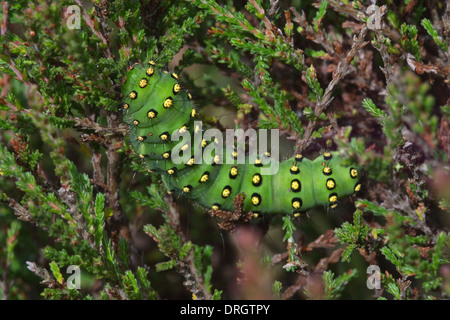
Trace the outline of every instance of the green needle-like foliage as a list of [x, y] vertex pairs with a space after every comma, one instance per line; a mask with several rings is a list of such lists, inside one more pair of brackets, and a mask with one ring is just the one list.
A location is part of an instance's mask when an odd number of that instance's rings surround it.
[[[446, 1], [387, 1], [368, 10], [373, 1], [172, 0], [37, 1], [1, 1], [0, 16], [0, 299], [102, 299], [106, 300], [187, 299], [449, 299], [450, 234], [450, 175], [449, 38]], [[183, 90], [189, 91], [203, 121], [220, 129], [232, 128], [279, 129], [282, 160], [298, 152], [311, 159], [324, 150], [338, 151], [344, 162], [357, 164], [361, 169], [361, 191], [351, 199], [339, 199], [338, 209], [316, 208], [299, 217], [274, 215], [256, 218], [242, 210], [238, 197], [235, 211], [210, 214], [192, 202], [165, 190], [157, 173], [149, 172], [133, 151], [123, 117], [121, 88], [130, 66], [151, 60], [178, 73]], [[368, 267], [379, 267], [381, 290], [369, 288], [366, 281]]]

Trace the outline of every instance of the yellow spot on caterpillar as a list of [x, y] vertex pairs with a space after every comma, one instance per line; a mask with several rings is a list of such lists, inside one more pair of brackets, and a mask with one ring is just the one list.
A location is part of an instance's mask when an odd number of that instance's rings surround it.
[[178, 80], [178, 75], [176, 73], [172, 73], [172, 77]]
[[295, 174], [299, 172], [299, 170], [298, 166], [294, 165], [292, 167], [291, 165], [290, 172], [294, 174]]
[[333, 179], [329, 179], [326, 181], [326, 185], [327, 189], [331, 190], [335, 188], [336, 186], [336, 184], [334, 180]]
[[335, 208], [336, 208], [338, 204], [336, 203], [333, 204], [329, 206], [334, 209]]
[[261, 160], [260, 159], [256, 159], [255, 161], [255, 165], [257, 165], [257, 166], [262, 164]]
[[359, 183], [355, 186], [354, 190], [355, 192], [359, 192], [361, 189], [361, 184]]
[[194, 157], [191, 157], [186, 163], [186, 165], [191, 166], [194, 164]]
[[191, 117], [194, 118], [195, 117], [197, 112], [196, 109], [193, 108], [191, 111]]
[[202, 139], [201, 145], [203, 149], [207, 144], [206, 140]]
[[202, 183], [204, 183], [208, 181], [209, 177], [209, 173], [205, 173], [201, 176], [200, 181]]
[[195, 125], [194, 132], [197, 133], [200, 131], [200, 126], [199, 125]]
[[190, 99], [191, 100], [192, 99], [192, 95], [189, 93], [187, 95], [189, 100]]
[[220, 158], [219, 155], [215, 155], [213, 161], [216, 165], [217, 164], [220, 162]]
[[164, 108], [170, 108], [172, 106], [173, 102], [172, 98], [167, 98], [164, 102], [163, 104]]
[[142, 154], [139, 154], [139, 156], [142, 160], [143, 159], [146, 157]]
[[136, 99], [137, 98], [137, 94], [136, 91], [132, 91], [129, 93], [129, 97], [132, 99]]
[[300, 184], [298, 180], [293, 180], [291, 183], [291, 189], [295, 191], [296, 191], [300, 188]]
[[332, 169], [329, 167], [324, 167], [323, 172], [325, 175], [330, 175], [332, 173]]
[[152, 60], [151, 60], [147, 63], [150, 65], [155, 66], [155, 62]]
[[126, 111], [129, 107], [129, 104], [126, 104], [126, 102], [123, 106], [123, 107]]
[[252, 184], [256, 186], [259, 186], [261, 183], [262, 179], [260, 174], [254, 174], [252, 178]]
[[211, 209], [214, 210], [219, 210], [219, 206], [215, 204], [213, 205], [212, 205]]
[[333, 203], [337, 202], [338, 198], [336, 194], [331, 194], [329, 198], [329, 202], [332, 203]]
[[229, 187], [225, 187], [222, 192], [222, 197], [225, 198], [229, 197], [231, 193], [231, 189]]
[[191, 187], [190, 186], [186, 186], [184, 187], [183, 188], [183, 192], [187, 193], [191, 191]]
[[299, 200], [296, 200], [292, 202], [292, 207], [295, 209], [299, 209], [301, 206], [301, 204]]
[[189, 144], [186, 144], [182, 146], [181, 149], [182, 151], [186, 151], [189, 147]]
[[170, 155], [169, 152], [166, 152], [162, 154], [162, 157], [166, 159], [169, 158]]
[[235, 160], [238, 156], [238, 153], [235, 151], [234, 152], [233, 150], [232, 155]]
[[296, 217], [297, 218], [301, 216], [302, 215], [298, 212], [296, 210], [293, 214], [295, 218]]
[[181, 134], [185, 132], [186, 132], [187, 128], [185, 125], [183, 126], [178, 130], [180, 134]]
[[352, 178], [356, 178], [358, 176], [358, 172], [357, 169], [351, 168], [350, 170], [350, 174]]
[[253, 194], [251, 200], [252, 204], [256, 206], [260, 204], [261, 200], [260, 196], [256, 194]]
[[180, 92], [181, 88], [181, 87], [178, 83], [174, 85], [173, 88], [173, 92], [176, 93]]
[[325, 160], [328, 160], [332, 158], [331, 153], [329, 152], [325, 152], [324, 155], [323, 154]]
[[167, 140], [168, 136], [166, 134], [162, 134], [161, 136], [160, 134], [160, 139], [163, 140]]
[[167, 172], [168, 174], [173, 175], [175, 172], [175, 170], [173, 169], [168, 169]]
[[271, 153], [269, 152], [265, 152], [265, 155], [268, 157], [272, 156], [271, 155]]
[[140, 141], [144, 141], [145, 137], [141, 136], [139, 136], [138, 139]]
[[140, 88], [142, 88], [146, 87], [148, 83], [147, 79], [144, 78], [140, 80], [139, 84]]
[[300, 160], [300, 162], [303, 158], [304, 157], [300, 154], [296, 154], [295, 157], [296, 160]]
[[140, 122], [138, 120], [134, 120], [133, 123], [134, 125], [138, 125]]
[[259, 217], [259, 213], [258, 212], [254, 212], [253, 214], [253, 218], [258, 218]]
[[152, 76], [154, 73], [154, 69], [153, 67], [149, 67], [146, 71], [146, 75], [148, 76]]
[[230, 170], [230, 175], [234, 177], [235, 176], [237, 176], [238, 172], [238, 168], [236, 167], [232, 167]]
[[147, 113], [147, 117], [151, 119], [153, 119], [157, 116], [157, 112], [153, 110], [151, 110]]
[[215, 137], [214, 142], [215, 144], [219, 144], [219, 140], [216, 138]]

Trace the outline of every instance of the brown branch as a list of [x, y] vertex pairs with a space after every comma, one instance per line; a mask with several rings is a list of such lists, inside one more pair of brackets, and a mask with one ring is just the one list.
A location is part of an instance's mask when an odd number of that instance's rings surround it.
[[[122, 136], [114, 135], [107, 140], [107, 145], [106, 156], [108, 161], [107, 166], [106, 187], [107, 185], [107, 202], [113, 213], [106, 226], [108, 230], [112, 235], [115, 234], [120, 238], [124, 239], [129, 243], [130, 257], [130, 264], [134, 270], [141, 262], [130, 231], [128, 218], [123, 211], [119, 202], [120, 172], [120, 155], [117, 151], [122, 145]], [[111, 112], [108, 112], [107, 117], [108, 128], [116, 128], [120, 126], [120, 121], [115, 113]]]
[[38, 224], [31, 216], [28, 209], [27, 209], [18, 203], [13, 199], [9, 197], [7, 199], [9, 203], [9, 207], [14, 211], [14, 213], [18, 218], [20, 220], [34, 223], [35, 225], [39, 225]]
[[394, 69], [391, 63], [390, 56], [388, 52], [388, 46], [384, 44], [383, 40], [383, 36], [380, 31], [375, 31], [375, 32], [379, 46], [379, 48], [375, 47], [376, 50], [378, 50], [382, 58], [384, 67], [385, 68], [381, 67], [380, 68], [385, 76], [387, 89], [388, 88], [389, 88], [392, 82], [391, 77], [394, 71]]
[[294, 15], [293, 21], [297, 23], [303, 28], [302, 35], [307, 39], [312, 41], [317, 44], [318, 44], [324, 48], [330, 56], [336, 56], [336, 52], [323, 35], [321, 36], [315, 32], [311, 25], [308, 22], [303, 11], [301, 15], [294, 7], [288, 8]]
[[255, 0], [249, 0], [249, 2], [253, 5], [260, 15], [262, 15], [264, 24], [266, 28], [267, 29], [271, 31], [273, 33], [279, 33], [277, 34], [283, 37], [283, 40], [285, 40], [284, 36], [281, 31], [282, 30], [277, 29], [275, 25], [271, 22], [265, 14], [265, 10], [259, 6]]
[[[117, 25], [120, 30], [120, 31], [125, 32], [125, 24], [124, 20], [122, 16], [120, 16], [118, 21], [117, 24]], [[127, 57], [130, 55], [130, 51], [131, 51], [130, 47], [128, 45], [124, 45], [124, 47], [123, 47]]]
[[21, 112], [29, 114], [30, 112], [29, 110], [25, 109], [19, 109], [17, 106], [6, 100], [1, 97], [0, 98], [0, 104], [3, 104], [10, 108], [12, 111], [17, 112]]
[[[204, 284], [203, 278], [202, 277], [195, 266], [194, 259], [194, 254], [192, 249], [186, 258], [182, 262], [176, 256], [177, 264], [177, 270], [186, 280], [183, 284], [194, 294], [198, 300], [211, 300], [212, 298], [211, 294], [208, 291]], [[188, 240], [185, 234], [181, 231], [180, 224], [180, 217], [178, 209], [174, 200], [170, 199], [168, 202], [169, 206], [169, 210], [167, 212], [170, 227], [180, 236], [182, 242], [186, 243]]]
[[[105, 48], [103, 51], [107, 59], [111, 59], [115, 56], [110, 52], [109, 48], [109, 44], [107, 38], [99, 31], [95, 28], [94, 18], [92, 18], [84, 9], [83, 11], [83, 17], [86, 24], [96, 36], [100, 39], [103, 44], [105, 44]], [[80, 8], [83, 8], [83, 1], [81, 0], [75, 0], [75, 1]]]
[[106, 184], [105, 183], [105, 179], [102, 170], [101, 164], [102, 154], [100, 153], [93, 152], [92, 155], [91, 161], [93, 169], [93, 177], [90, 182], [100, 187], [108, 192], [108, 188]]
[[82, 129], [86, 129], [93, 130], [97, 133], [101, 133], [105, 136], [112, 135], [112, 134], [121, 135], [127, 133], [128, 129], [127, 127], [120, 124], [119, 123], [117, 127], [113, 127], [107, 126], [107, 127], [99, 125], [97, 122], [91, 120], [87, 117], [81, 119], [77, 117], [65, 117], [65, 119], [71, 120], [76, 122], [74, 126], [79, 127]]
[[[346, 16], [348, 16], [360, 22], [365, 23], [363, 18], [366, 18], [365, 10], [366, 8], [364, 7], [360, 10], [353, 8], [352, 5], [347, 5], [340, 1], [333, 0], [329, 0], [329, 5], [337, 12]], [[401, 36], [397, 30], [389, 28], [389, 27], [384, 25], [381, 29], [381, 32], [396, 42], [400, 42]], [[388, 10], [382, 10], [381, 15], [383, 16]]]
[[[34, 84], [27, 80], [25, 78], [21, 71], [16, 67], [16, 65], [12, 59], [8, 59], [8, 65], [14, 73], [16, 78], [16, 79], [23, 83], [26, 87], [28, 89], [27, 94], [29, 94], [29, 92], [33, 92], [33, 97], [36, 96], [41, 100], [43, 106], [44, 104], [45, 106], [46, 101], [41, 93], [37, 88], [36, 84]], [[19, 110], [17, 107], [12, 104], [1, 98], [0, 97], [0, 102], [4, 103], [14, 111], [19, 111]], [[22, 109], [24, 110], [20, 110], [22, 112], [28, 113], [31, 114], [33, 110], [28, 110]], [[50, 101], [50, 105], [57, 107], [52, 103], [54, 102]], [[7, 53], [7, 50], [5, 50], [5, 53]], [[33, 99], [29, 99], [30, 101]]]
[[332, 94], [338, 83], [353, 70], [350, 64], [356, 54], [356, 52], [362, 48], [370, 42], [363, 41], [367, 33], [367, 29], [368, 28], [364, 27], [345, 58], [340, 61], [334, 74], [333, 73], [333, 78], [327, 87], [323, 96], [317, 104], [314, 112], [316, 117], [319, 117], [323, 111], [329, 104], [332, 100]]
[[[332, 95], [339, 82], [349, 74], [353, 69], [351, 62], [358, 51], [370, 42], [364, 40], [368, 30], [365, 26], [361, 30], [358, 36], [354, 42], [350, 50], [344, 58], [343, 56], [337, 66], [336, 70], [333, 74], [333, 78], [328, 85], [322, 97], [316, 104], [314, 111], [314, 115], [318, 118], [331, 102], [333, 100]], [[316, 121], [310, 121], [307, 126], [304, 133], [302, 140], [297, 144], [297, 152], [303, 151], [309, 143], [313, 132], [316, 125]]]
[[[286, 288], [281, 295], [280, 298], [284, 300], [289, 299], [297, 292], [303, 289], [308, 283], [311, 276], [323, 273], [323, 271], [327, 270], [329, 264], [338, 262], [342, 254], [343, 250], [342, 248], [337, 248], [328, 256], [323, 258], [316, 264], [315, 268], [311, 271], [301, 270], [294, 284]], [[333, 230], [328, 230], [314, 241], [310, 243], [305, 247], [301, 247], [300, 250], [302, 252], [307, 252], [311, 251], [315, 248], [334, 248], [338, 240], [334, 234]]]

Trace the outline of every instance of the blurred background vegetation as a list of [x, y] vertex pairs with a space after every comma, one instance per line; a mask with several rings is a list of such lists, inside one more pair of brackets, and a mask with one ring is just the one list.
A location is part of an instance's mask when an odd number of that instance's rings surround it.
[[[82, 0], [64, 1], [0, 1], [0, 296], [4, 299], [432, 299], [447, 299], [450, 294], [450, 200], [449, 9], [447, 1], [429, 0], [378, 1], [376, 6], [369, 1], [185, 0], [175, 1], [149, 0], [134, 1]], [[277, 216], [255, 220], [233, 212], [212, 216], [188, 200], [166, 193], [157, 175], [148, 173], [129, 148], [120, 108], [122, 80], [131, 64], [150, 60], [179, 73], [184, 88], [189, 90], [205, 121], [220, 128], [279, 128], [283, 134], [281, 149], [285, 158], [297, 151], [311, 159], [324, 149], [337, 150], [346, 158], [355, 161], [365, 169], [364, 186], [360, 195], [342, 203], [337, 212], [318, 207], [299, 219]], [[80, 266], [80, 289], [72, 287], [70, 265]], [[372, 274], [368, 266], [377, 267], [381, 274]], [[372, 288], [378, 278], [381, 282], [379, 289]]]

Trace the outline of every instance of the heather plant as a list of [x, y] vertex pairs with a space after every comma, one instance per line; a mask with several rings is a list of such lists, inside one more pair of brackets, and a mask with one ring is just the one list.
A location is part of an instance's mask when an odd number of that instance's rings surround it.
[[[449, 15], [450, 9], [445, 1], [387, 1], [375, 4], [370, 1], [230, 0], [70, 1], [1, 1], [0, 52], [0, 295], [4, 299], [304, 299], [448, 299], [450, 292], [450, 196]], [[205, 123], [220, 129], [231, 128], [280, 129], [280, 148], [283, 157], [298, 153], [312, 159], [324, 150], [336, 150], [345, 160], [357, 163], [365, 171], [360, 194], [340, 202], [336, 211], [318, 206], [299, 217], [278, 215], [257, 218], [239, 209], [241, 199], [236, 199], [236, 212], [217, 211], [212, 213], [163, 187], [159, 173], [149, 171], [133, 151], [123, 117], [121, 88], [131, 65], [151, 61], [178, 74], [183, 89], [188, 90]]]

